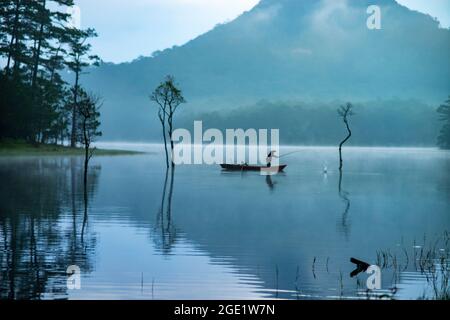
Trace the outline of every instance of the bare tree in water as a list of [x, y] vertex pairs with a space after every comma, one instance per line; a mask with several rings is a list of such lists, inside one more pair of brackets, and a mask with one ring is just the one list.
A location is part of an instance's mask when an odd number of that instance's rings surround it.
[[[175, 83], [175, 80], [173, 76], [167, 76], [165, 80], [155, 89], [150, 98], [150, 99], [158, 104], [158, 116], [162, 126], [167, 168], [169, 168], [169, 157], [167, 143], [167, 136], [169, 137], [172, 157], [173, 156], [174, 144], [172, 139], [173, 129], [174, 131], [173, 121], [175, 113], [180, 105], [186, 102], [182, 94], [182, 92]], [[173, 168], [175, 164], [171, 156], [171, 162]]]
[[91, 94], [88, 94], [82, 91], [78, 110], [80, 118], [79, 119], [79, 140], [84, 147], [85, 151], [84, 168], [84, 186], [87, 182], [87, 173], [89, 162], [96, 148], [91, 148], [92, 143], [94, 142], [96, 138], [102, 135], [102, 133], [99, 129], [100, 124], [101, 124], [99, 120], [100, 114], [99, 110], [101, 106], [100, 98]]
[[80, 99], [78, 107], [79, 118], [78, 122], [79, 140], [84, 147], [85, 151], [84, 166], [84, 177], [83, 181], [84, 191], [84, 215], [81, 240], [84, 241], [84, 231], [86, 226], [87, 218], [88, 199], [87, 182], [89, 162], [96, 148], [91, 148], [91, 144], [95, 141], [95, 138], [100, 136], [103, 134], [99, 130], [100, 122], [99, 120], [100, 114], [99, 110], [101, 106], [100, 98], [91, 94], [88, 94], [81, 90], [80, 95]]
[[339, 170], [342, 171], [343, 166], [342, 149], [343, 145], [351, 138], [352, 134], [352, 132], [350, 128], [348, 120], [349, 120], [349, 117], [354, 115], [354, 114], [353, 110], [352, 112], [353, 106], [351, 103], [347, 103], [345, 106], [341, 106], [338, 110], [338, 115], [342, 118], [348, 132], [348, 133], [345, 139], [340, 143], [339, 147], [339, 151], [340, 163]]

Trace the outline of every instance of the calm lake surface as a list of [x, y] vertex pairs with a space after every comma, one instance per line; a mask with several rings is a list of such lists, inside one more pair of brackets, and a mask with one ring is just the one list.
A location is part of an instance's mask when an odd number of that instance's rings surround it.
[[[344, 299], [383, 297], [401, 299], [433, 298], [435, 291], [421, 260], [428, 254], [434, 265], [448, 273], [450, 214], [450, 153], [433, 149], [348, 148], [344, 150], [345, 168], [339, 189], [338, 155], [336, 148], [282, 148], [282, 153], [302, 151], [282, 159], [288, 166], [285, 173], [269, 177], [249, 172], [223, 173], [218, 166], [181, 166], [166, 178], [162, 146], [141, 144], [100, 144], [104, 148], [142, 150], [152, 153], [132, 156], [94, 157], [91, 162], [86, 195], [83, 186], [83, 163], [80, 157], [0, 157], [0, 298], [33, 299]], [[382, 266], [382, 289], [368, 294], [366, 288], [367, 273], [350, 278], [355, 265], [350, 262], [351, 257]], [[66, 269], [69, 265], [78, 265], [81, 272], [81, 290], [68, 290]], [[438, 286], [442, 284], [441, 274], [435, 276]], [[324, 174], [323, 165], [328, 165], [328, 173]], [[430, 250], [445, 257], [430, 255]]]

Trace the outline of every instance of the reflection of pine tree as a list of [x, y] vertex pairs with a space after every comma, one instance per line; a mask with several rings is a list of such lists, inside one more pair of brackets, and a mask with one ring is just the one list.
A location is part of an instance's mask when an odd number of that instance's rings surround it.
[[[84, 273], [92, 270], [90, 258], [95, 248], [96, 240], [86, 228], [83, 243], [81, 239], [81, 227], [83, 220], [83, 187], [82, 183], [83, 167], [81, 158], [50, 158], [44, 159], [23, 160], [14, 164], [4, 163], [0, 165], [0, 180], [9, 182], [7, 186], [0, 186], [0, 193], [3, 198], [0, 202], [0, 279], [0, 298], [31, 299], [40, 299], [49, 296], [63, 298], [67, 296], [66, 285], [66, 270], [69, 265], [78, 265]], [[92, 198], [97, 184], [100, 167], [90, 169], [88, 195]], [[75, 184], [71, 184], [73, 176]]]
[[443, 126], [440, 132], [440, 134], [438, 138], [438, 146], [443, 149], [450, 149], [450, 95], [448, 99], [445, 104], [441, 105], [437, 110], [440, 115], [440, 120], [443, 122]]

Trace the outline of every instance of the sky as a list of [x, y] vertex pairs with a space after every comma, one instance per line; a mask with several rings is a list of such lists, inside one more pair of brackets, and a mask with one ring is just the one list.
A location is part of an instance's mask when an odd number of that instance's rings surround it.
[[[141, 56], [150, 56], [154, 51], [169, 48], [175, 45], [181, 45], [210, 30], [216, 25], [232, 20], [244, 12], [253, 8], [260, 0], [121, 0], [74, 0], [80, 10], [81, 24], [83, 28], [94, 27], [100, 36], [92, 41], [93, 51], [101, 57], [104, 61], [117, 63], [131, 61]], [[396, 0], [400, 3], [412, 9], [426, 13], [438, 18], [443, 27], [450, 28], [450, 0]]]

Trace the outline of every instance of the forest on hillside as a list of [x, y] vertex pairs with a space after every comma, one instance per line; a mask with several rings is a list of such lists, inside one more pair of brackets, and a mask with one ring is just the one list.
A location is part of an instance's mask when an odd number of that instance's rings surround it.
[[[289, 53], [298, 36], [290, 31], [305, 24], [308, 28], [301, 29], [306, 41], [316, 33], [307, 22], [300, 19], [292, 25], [290, 6], [302, 12], [308, 8], [298, 8], [291, 1], [269, 21], [254, 31], [265, 37], [255, 37], [254, 33], [236, 33], [239, 28], [245, 28], [254, 15], [268, 9], [262, 4], [229, 24], [222, 25], [181, 47], [176, 47], [130, 63], [117, 65], [103, 63], [97, 69], [100, 59], [91, 53], [89, 39], [96, 36], [95, 30], [76, 27], [66, 9], [74, 5], [73, 0], [52, 0], [30, 1], [1, 0], [0, 5], [0, 58], [3, 63], [0, 75], [0, 139], [9, 138], [35, 143], [63, 144], [69, 140], [72, 147], [83, 142], [82, 125], [87, 123], [93, 133], [100, 133], [99, 104], [105, 103], [101, 118], [104, 140], [148, 141], [161, 142], [157, 113], [150, 105], [149, 94], [164, 75], [171, 74], [178, 80], [188, 102], [175, 121], [176, 127], [191, 128], [194, 120], [203, 120], [205, 128], [280, 128], [282, 144], [335, 145], [343, 131], [335, 112], [348, 98], [355, 106], [356, 116], [351, 120], [356, 132], [352, 140], [353, 145], [380, 146], [439, 146], [449, 148], [450, 120], [448, 102], [442, 106], [432, 101], [443, 101], [446, 84], [448, 59], [443, 59], [448, 48], [449, 30], [438, 29], [435, 21], [396, 5], [392, 8], [406, 25], [401, 28], [385, 31], [392, 33], [392, 37], [380, 39], [365, 29], [359, 31], [365, 37], [355, 37], [343, 48], [356, 56], [341, 52], [339, 60], [324, 45], [326, 41], [312, 41], [309, 45], [325, 55], [311, 55], [302, 58], [273, 54], [274, 50]], [[379, 42], [380, 48], [392, 48], [376, 53], [390, 61], [403, 60], [400, 56], [388, 57], [394, 52], [407, 50], [418, 53], [407, 57], [427, 61], [427, 66], [411, 60], [398, 70], [377, 60], [350, 70], [341, 69], [351, 61], [366, 61], [363, 56], [374, 56], [373, 51], [353, 52], [351, 48], [371, 48], [367, 41]], [[416, 42], [399, 43], [392, 39], [403, 39], [406, 26], [421, 22], [427, 34], [420, 34], [423, 43], [435, 37], [436, 46], [443, 45], [443, 50], [429, 48], [419, 54]], [[433, 100], [417, 91], [417, 87], [439, 89]], [[83, 106], [91, 109], [93, 117], [86, 122], [81, 111]], [[407, 99], [404, 95], [406, 87], [418, 94], [419, 98]], [[287, 28], [265, 31], [271, 24], [287, 23]], [[383, 70], [387, 75], [372, 78], [373, 70]], [[409, 69], [420, 65], [421, 74]], [[258, 39], [258, 45], [251, 44], [247, 39]], [[102, 98], [91, 94], [90, 90], [101, 93]], [[378, 99], [366, 97], [363, 93], [370, 92], [371, 97], [383, 97]], [[270, 39], [285, 39], [275, 44]]]
[[[68, 10], [75, 5], [73, 0], [52, 0], [30, 1], [2, 0], [0, 4], [0, 57], [5, 64], [0, 73], [0, 139], [6, 138], [26, 141], [33, 144], [44, 143], [61, 144], [69, 139], [73, 148], [79, 143], [83, 143], [82, 128], [86, 129], [95, 135], [99, 126], [98, 99], [81, 87], [80, 81], [84, 68], [97, 64], [100, 58], [90, 53], [91, 49], [88, 39], [96, 36], [94, 29], [81, 29], [73, 23], [73, 17]], [[63, 70], [73, 72], [75, 80], [72, 84], [67, 82], [60, 76]]]
[[[345, 131], [339, 119], [336, 110], [345, 102], [339, 101], [322, 103], [316, 102], [277, 102], [261, 101], [253, 105], [237, 108], [225, 113], [216, 111], [194, 114], [188, 113], [186, 109], [183, 116], [177, 123], [177, 127], [192, 128], [194, 120], [202, 120], [204, 129], [213, 128], [225, 129], [230, 128], [280, 129], [280, 137], [281, 143], [288, 144], [315, 145], [337, 145]], [[350, 120], [354, 131], [351, 144], [362, 146], [435, 146], [443, 124], [440, 114], [436, 112], [436, 106], [428, 105], [416, 100], [390, 99], [392, 100], [378, 100], [356, 103], [354, 108], [355, 116]], [[449, 118], [447, 114], [447, 123]]]

